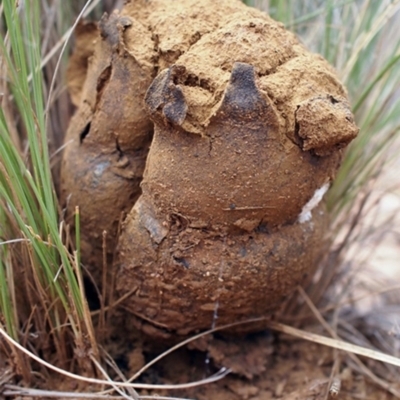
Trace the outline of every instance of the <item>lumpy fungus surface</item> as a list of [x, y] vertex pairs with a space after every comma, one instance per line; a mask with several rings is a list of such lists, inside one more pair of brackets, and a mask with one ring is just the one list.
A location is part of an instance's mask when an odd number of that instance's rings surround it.
[[78, 51], [71, 62], [70, 70], [79, 69], [79, 77], [69, 83], [77, 109], [67, 133], [62, 169], [62, 197], [71, 216], [76, 204], [81, 207], [82, 257], [94, 277], [100, 276], [104, 254], [115, 255], [112, 273], [116, 275], [116, 288], [120, 296], [134, 291], [124, 304], [143, 330], [150, 334], [185, 334], [210, 327], [218, 309], [218, 325], [270, 313], [314, 270], [324, 250], [324, 240], [328, 219], [322, 199], [340, 165], [343, 149], [357, 134], [345, 91], [332, 69], [322, 57], [308, 52], [295, 36], [265, 14], [234, 0], [161, 0], [145, 1], [128, 1], [122, 11], [102, 18], [97, 28], [82, 29], [78, 39]]

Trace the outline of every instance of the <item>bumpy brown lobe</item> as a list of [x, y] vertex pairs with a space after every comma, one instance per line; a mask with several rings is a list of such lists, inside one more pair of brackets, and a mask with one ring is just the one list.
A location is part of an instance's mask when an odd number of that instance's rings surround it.
[[[92, 273], [96, 274], [103, 260], [102, 241], [103, 231], [107, 231], [107, 245], [109, 254], [115, 251], [117, 229], [123, 212], [128, 212], [140, 194], [139, 185], [142, 175], [153, 128], [145, 113], [143, 100], [144, 94], [154, 74], [154, 67], [151, 60], [153, 56], [153, 44], [146, 29], [139, 23], [126, 16], [114, 13], [109, 18], [105, 17], [99, 23], [100, 36], [96, 41], [93, 56], [89, 58], [87, 75], [80, 99], [80, 105], [70, 124], [65, 140], [67, 145], [63, 158], [62, 171], [61, 194], [68, 207], [69, 215], [72, 216], [76, 205], [80, 206], [82, 233], [82, 253], [84, 262], [93, 266]], [[141, 46], [137, 46], [138, 36], [141, 40]]]
[[[304, 279], [323, 251], [321, 239], [327, 226], [323, 206], [314, 212], [313, 224], [288, 225], [276, 230], [259, 229], [235, 235], [227, 235], [222, 231], [192, 227], [189, 221], [178, 215], [171, 216], [168, 230], [163, 232], [164, 226], [156, 218], [154, 211], [147, 208], [146, 199], [140, 198], [134, 207], [126, 224], [119, 243], [119, 252], [121, 263], [119, 288], [125, 291], [127, 285], [138, 290], [127, 306], [132, 313], [145, 321], [151, 321], [155, 326], [184, 335], [196, 330], [211, 328], [216, 307], [218, 315], [218, 325], [256, 316], [264, 315], [274, 309], [282, 298], [283, 293], [287, 294]], [[150, 325], [143, 324], [142, 329], [151, 330]]]
[[315, 191], [331, 179], [337, 168], [341, 154], [335, 151], [330, 157], [317, 157], [294, 145], [282, 131], [280, 119], [270, 99], [258, 89], [253, 67], [243, 63], [235, 63], [223, 99], [218, 104], [218, 111], [213, 107], [205, 128], [203, 124], [203, 135], [184, 134], [170, 126], [165, 121], [188, 131], [185, 117], [191, 108], [190, 97], [186, 103], [187, 94], [183, 86], [174, 84], [183, 68], [174, 68], [173, 72], [160, 73], [147, 93], [147, 102], [157, 126], [163, 124], [164, 128], [156, 129], [157, 134], [150, 151], [145, 175], [142, 185], [144, 197], [148, 196], [162, 214], [180, 213], [200, 224], [217, 226], [221, 225], [238, 226], [251, 221], [254, 228], [262, 222], [274, 226], [295, 221], [305, 203], [311, 198]]
[[[136, 293], [124, 305], [144, 323], [143, 329], [152, 334], [157, 331], [185, 333], [210, 327], [216, 306], [219, 312], [218, 324], [270, 312], [316, 265], [322, 247], [326, 216], [322, 205], [313, 211], [311, 220], [301, 224], [297, 220], [299, 213], [317, 189], [333, 179], [341, 158], [341, 150], [357, 133], [347, 102], [344, 89], [327, 63], [319, 56], [308, 53], [292, 34], [261, 12], [248, 8], [238, 0], [139, 1], [128, 1], [123, 11], [124, 19], [109, 23], [112, 33], [117, 26], [118, 35], [104, 35], [108, 28], [103, 26], [103, 47], [95, 55], [91, 67], [97, 74], [89, 74], [85, 85], [87, 97], [83, 102], [69, 132], [79, 132], [91, 121], [90, 130], [79, 147], [67, 154], [65, 164], [74, 177], [84, 176], [85, 182], [91, 183], [99, 162], [109, 161], [116, 156], [110, 167], [104, 168], [98, 187], [109, 192], [100, 208], [86, 206], [90, 226], [110, 227], [135, 199], [146, 152], [136, 159], [128, 158], [129, 166], [122, 169], [129, 172], [136, 169], [135, 180], [114, 171], [120, 156], [142, 146], [143, 133], [150, 122], [143, 110], [144, 92], [148, 113], [155, 126], [155, 136], [148, 156], [142, 185], [143, 193], [124, 222], [118, 249], [118, 291], [122, 295], [137, 287]], [[92, 187], [84, 192], [82, 182], [74, 187], [71, 180], [64, 186], [75, 195], [87, 194], [102, 201], [103, 192]], [[83, 169], [73, 165], [89, 154], [94, 155]], [[119, 56], [122, 33], [125, 51], [136, 63]], [[94, 233], [90, 233], [87, 243], [92, 246]], [[159, 72], [151, 84], [153, 71]], [[115, 152], [116, 141], [121, 152]]]
[[203, 36], [225, 25], [230, 19], [235, 18], [240, 15], [258, 15], [258, 11], [247, 7], [240, 0], [222, 0], [218, 1], [208, 0], [197, 1], [193, 0], [176, 1], [156, 0], [132, 0], [127, 2], [124, 8], [125, 12], [140, 21], [146, 21], [157, 49], [158, 55], [158, 66], [160, 71], [170, 66], [183, 54]]
[[296, 112], [296, 121], [299, 126], [298, 135], [302, 140], [302, 150], [307, 151], [313, 149], [318, 156], [326, 156], [330, 154], [333, 148], [340, 149], [348, 145], [358, 132], [357, 127], [351, 123], [353, 119], [351, 112], [344, 98], [336, 98], [331, 95], [326, 95], [323, 97], [310, 99], [300, 103]]

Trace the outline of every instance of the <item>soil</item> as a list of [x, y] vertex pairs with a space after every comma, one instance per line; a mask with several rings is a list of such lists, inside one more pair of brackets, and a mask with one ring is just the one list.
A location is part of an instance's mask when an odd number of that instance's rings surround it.
[[[220, 381], [191, 389], [169, 391], [137, 391], [142, 395], [148, 394], [170, 396], [200, 400], [271, 400], [275, 399], [290, 400], [319, 400], [332, 399], [351, 400], [359, 398], [374, 400], [388, 400], [396, 398], [379, 388], [347, 366], [344, 355], [326, 347], [294, 339], [284, 335], [275, 335], [267, 330], [260, 333], [237, 337], [217, 336], [203, 338], [182, 349], [176, 351], [145, 372], [138, 382], [158, 384], [163, 383], [177, 384], [202, 379], [213, 374], [223, 367], [229, 368], [232, 372]], [[127, 376], [133, 375], [146, 361], [150, 361], [156, 354], [139, 345], [129, 352], [124, 347], [121, 352], [120, 363], [126, 366], [125, 372]], [[339, 361], [334, 374], [332, 371], [335, 361]]]
[[[381, 389], [345, 363], [346, 356], [324, 346], [294, 339], [285, 335], [275, 335], [267, 330], [244, 337], [231, 337], [217, 336], [210, 338], [203, 338], [185, 348], [179, 349], [160, 361], [144, 373], [136, 382], [154, 384], [174, 384], [185, 383], [206, 378], [224, 367], [229, 368], [232, 372], [220, 381], [189, 389], [169, 390], [137, 390], [139, 395], [167, 396], [179, 398], [202, 400], [329, 400], [337, 399], [344, 400], [364, 399], [369, 400], [394, 400], [396, 397]], [[109, 345], [108, 347], [125, 377], [133, 376], [145, 363], [151, 361], [158, 353], [139, 342]], [[36, 385], [46, 390], [88, 392], [100, 389], [55, 375]], [[0, 390], [6, 384], [10, 369], [0, 361]], [[385, 369], [381, 368], [382, 378], [386, 378]], [[338, 360], [337, 368], [332, 375], [333, 367]], [[374, 363], [369, 363], [369, 367], [374, 367]], [[393, 388], [399, 385], [393, 382]]]

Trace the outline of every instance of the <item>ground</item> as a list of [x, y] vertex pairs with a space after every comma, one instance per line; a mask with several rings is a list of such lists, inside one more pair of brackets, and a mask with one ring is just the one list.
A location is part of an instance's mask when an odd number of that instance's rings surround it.
[[[161, 394], [203, 400], [270, 400], [274, 399], [297, 400], [321, 400], [335, 397], [335, 382], [340, 381], [339, 394], [338, 398], [342, 400], [360, 399], [390, 399], [394, 398], [367, 381], [364, 377], [354, 372], [343, 363], [334, 382], [329, 382], [334, 361], [338, 356], [344, 362], [345, 356], [336, 354], [334, 350], [315, 344], [297, 340], [284, 335], [276, 336], [268, 331], [245, 338], [214, 338], [208, 344], [204, 342], [188, 349], [179, 350], [161, 362], [153, 369], [145, 374], [144, 382], [183, 383], [203, 378], [216, 370], [216, 366], [225, 366], [235, 371], [221, 381], [185, 391], [165, 392]], [[204, 348], [208, 346], [208, 352], [194, 350], [193, 347]], [[139, 354], [135, 348], [134, 352], [137, 358]]]

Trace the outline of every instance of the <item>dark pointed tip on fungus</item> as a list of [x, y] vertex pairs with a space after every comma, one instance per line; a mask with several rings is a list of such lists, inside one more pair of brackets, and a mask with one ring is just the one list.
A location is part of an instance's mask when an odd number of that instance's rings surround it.
[[266, 109], [266, 103], [256, 84], [254, 67], [252, 65], [244, 63], [236, 62], [233, 66], [229, 83], [222, 103], [222, 107], [229, 116], [230, 118], [235, 119], [235, 122], [246, 123], [249, 118], [253, 118], [258, 116], [260, 112]]
[[156, 77], [146, 93], [145, 102], [149, 110], [151, 116], [156, 119], [162, 119], [165, 123], [180, 126], [185, 119], [188, 108], [181, 88], [175, 84], [175, 75], [181, 71], [176, 67], [175, 66], [163, 71]]
[[123, 31], [127, 28], [132, 25], [132, 20], [128, 17], [120, 15], [118, 11], [115, 11], [109, 15], [105, 12], [99, 22], [99, 26], [100, 34], [102, 38], [107, 40], [113, 47], [118, 45], [120, 43], [120, 39], [121, 31]]
[[213, 119], [226, 126], [231, 125], [234, 130], [241, 127], [248, 131], [258, 131], [260, 136], [265, 136], [266, 133], [272, 134], [272, 131], [279, 131], [279, 124], [276, 112], [272, 105], [271, 101], [266, 94], [262, 92], [258, 86], [254, 66], [246, 63], [239, 62], [235, 62], [232, 67], [231, 76], [215, 116], [210, 118], [210, 126]]

